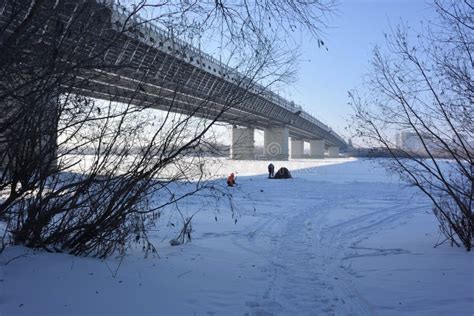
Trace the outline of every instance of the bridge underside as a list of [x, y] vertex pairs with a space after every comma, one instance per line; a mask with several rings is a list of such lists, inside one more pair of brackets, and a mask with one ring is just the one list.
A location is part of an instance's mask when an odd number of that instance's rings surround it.
[[[289, 130], [289, 136], [293, 138], [322, 139], [326, 137], [325, 132], [309, 131], [294, 124], [295, 120], [301, 119], [295, 114], [285, 110], [286, 113], [273, 113], [271, 109], [262, 112], [262, 108], [265, 104], [259, 107], [260, 96], [253, 94], [238, 86], [232, 87], [226, 94], [211, 90], [206, 93], [196, 93], [184, 86], [178, 84], [154, 83], [136, 80], [125, 75], [96, 70], [78, 78], [72, 85], [73, 91], [77, 94], [107, 101], [127, 103], [167, 111], [200, 117], [206, 119], [213, 120], [218, 116], [218, 121], [227, 123], [231, 125], [252, 128], [265, 129], [286, 126]], [[326, 140], [331, 143], [330, 139]]]
[[[260, 155], [255, 154], [254, 137], [254, 128], [264, 130], [264, 159], [273, 160], [286, 160], [290, 158], [325, 158], [325, 146], [332, 148], [328, 152], [327, 157], [338, 157], [339, 148], [321, 136], [270, 118], [257, 113], [249, 113], [248, 109], [242, 109], [240, 103], [247, 102], [254, 96], [245, 95], [240, 99], [226, 100], [219, 96], [211, 93], [207, 95], [199, 96], [193, 95], [181, 87], [164, 87], [135, 81], [129, 78], [108, 73], [101, 72], [100, 75], [92, 74], [85, 81], [87, 85], [74, 85], [76, 93], [78, 94], [108, 101], [130, 103], [139, 106], [144, 106], [164, 111], [168, 111], [212, 120], [218, 117], [220, 122], [225, 122], [233, 126], [240, 126], [233, 129], [231, 136], [231, 159], [254, 159]], [[306, 157], [304, 153], [304, 140], [310, 143], [310, 155]], [[292, 137], [291, 156], [289, 150], [288, 137]]]
[[[244, 76], [227, 67], [221, 68], [204, 57], [202, 53], [176, 44], [173, 39], [166, 38], [154, 43], [138, 32], [121, 30], [115, 26], [114, 13], [110, 7], [94, 1], [88, 1], [88, 6], [84, 12], [80, 11], [81, 2], [65, 1], [58, 4], [64, 9], [57, 16], [65, 26], [74, 16], [78, 20], [62, 38], [61, 54], [65, 60], [61, 66], [65, 68], [75, 65], [77, 70], [68, 82], [63, 81], [57, 91], [68, 91], [80, 95], [110, 101], [126, 103], [223, 122], [249, 129], [261, 129], [265, 131], [266, 155], [269, 159], [288, 159], [289, 155], [288, 137], [314, 142], [318, 140], [324, 140], [324, 146], [343, 148], [346, 144], [326, 126], [313, 118], [301, 114], [302, 110], [298, 110], [258, 87]], [[28, 13], [28, 0], [18, 0], [24, 5], [19, 5], [15, 14], [10, 4], [0, 14], [0, 24], [6, 36], [14, 30]], [[49, 29], [44, 27], [52, 16], [45, 5], [46, 10], [40, 11], [34, 29], [40, 30], [38, 36], [48, 39], [48, 35], [40, 33]], [[242, 132], [247, 140], [237, 156], [241, 159], [251, 157], [250, 143], [254, 140], [249, 132]], [[51, 50], [46, 39], [37, 47]], [[295, 156], [301, 157], [301, 142], [295, 148]], [[321, 149], [315, 150], [315, 156], [321, 156]], [[56, 6], [55, 1], [45, 1]], [[333, 156], [336, 150], [329, 150]], [[95, 66], [77, 66], [82, 64]]]

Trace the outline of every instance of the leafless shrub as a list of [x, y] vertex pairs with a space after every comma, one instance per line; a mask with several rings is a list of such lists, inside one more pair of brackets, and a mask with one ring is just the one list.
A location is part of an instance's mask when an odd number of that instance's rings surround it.
[[[473, 62], [474, 37], [473, 5], [468, 1], [442, 1], [434, 0], [434, 6], [440, 19], [426, 24], [423, 33], [414, 38], [405, 27], [400, 26], [387, 36], [387, 52], [379, 48], [374, 49], [373, 70], [366, 85], [370, 93], [363, 95], [354, 90], [350, 95], [355, 111], [353, 126], [357, 136], [367, 142], [368, 146], [377, 147], [381, 146], [393, 156], [388, 165], [389, 170], [401, 176], [404, 180], [420, 189], [433, 202], [433, 211], [440, 224], [440, 231], [452, 245], [462, 246], [469, 252], [472, 248], [474, 233], [473, 198], [474, 192], [474, 116], [473, 105], [474, 99]], [[403, 131], [409, 133], [416, 142], [416, 149], [395, 142], [395, 132]]]
[[[115, 11], [111, 10], [110, 1], [7, 0], [0, 3], [0, 112], [0, 218], [6, 225], [6, 242], [45, 250], [102, 257], [115, 253], [124, 253], [131, 244], [141, 242], [145, 251], [155, 251], [148, 239], [148, 231], [158, 217], [160, 210], [212, 185], [202, 180], [207, 131], [229, 110], [260, 96], [265, 91], [255, 85], [257, 80], [267, 86], [288, 77], [291, 73], [290, 52], [295, 51], [282, 38], [273, 36], [275, 29], [286, 30], [287, 36], [298, 26], [317, 34], [321, 25], [321, 15], [331, 8], [330, 2], [257, 1], [243, 6], [233, 3], [168, 1], [159, 5], [141, 1], [127, 11], [120, 7]], [[192, 56], [184, 56], [191, 50], [181, 39], [194, 41], [192, 37], [205, 41], [210, 34], [219, 34], [218, 46], [224, 63], [218, 74], [212, 74], [190, 64]], [[167, 37], [166, 42], [156, 42], [150, 21], [161, 25]], [[175, 183], [194, 182], [194, 189], [177, 194]], [[185, 221], [181, 239], [190, 238], [191, 217]], [[234, 122], [249, 122], [249, 118], [239, 117]], [[166, 44], [170, 51], [165, 54], [161, 47]], [[158, 107], [162, 112], [151, 112]]]

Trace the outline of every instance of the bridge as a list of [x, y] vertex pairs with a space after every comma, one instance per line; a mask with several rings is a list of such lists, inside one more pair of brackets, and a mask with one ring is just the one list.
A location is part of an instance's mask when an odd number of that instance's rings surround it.
[[[93, 58], [101, 57], [101, 66], [81, 71], [71, 86], [75, 94], [111, 101], [130, 102], [155, 108], [210, 119], [218, 116], [218, 120], [230, 124], [232, 128], [231, 159], [255, 159], [254, 129], [264, 130], [265, 159], [286, 160], [290, 158], [304, 158], [304, 142], [310, 142], [310, 158], [324, 158], [326, 150], [329, 157], [338, 157], [340, 148], [346, 147], [345, 141], [330, 128], [309, 114], [300, 107], [248, 78], [243, 74], [231, 67], [136, 15], [132, 15], [124, 8], [109, 0], [86, 0], [81, 1], [64, 1], [60, 19], [66, 28], [75, 29], [67, 24], [79, 19], [87, 28], [88, 34], [82, 37], [79, 43], [65, 37], [63, 41], [82, 56]], [[17, 1], [25, 4], [13, 6], [13, 1], [5, 1], [0, 10], [0, 27], [7, 33], [13, 30], [27, 13], [30, 1], [24, 0]], [[86, 15], [80, 3], [87, 3], [89, 7]], [[46, 9], [43, 17], [48, 24]]]

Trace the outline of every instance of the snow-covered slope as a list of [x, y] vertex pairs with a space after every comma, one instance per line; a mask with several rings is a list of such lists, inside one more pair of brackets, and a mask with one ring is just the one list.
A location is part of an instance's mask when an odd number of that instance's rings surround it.
[[227, 162], [220, 172], [238, 171], [238, 186], [230, 189], [234, 197], [235, 214], [232, 218], [227, 203], [210, 201], [201, 195], [184, 201], [179, 207], [187, 214], [200, 210], [193, 220], [193, 242], [171, 248], [168, 241], [175, 236], [179, 220], [172, 208], [164, 211], [154, 236], [159, 256], [145, 256], [137, 249], [123, 259], [111, 258], [105, 261], [32, 251], [21, 247], [8, 248], [0, 257], [0, 315], [83, 315], [87, 314], [128, 315], [359, 315], [395, 315], [400, 314], [423, 315], [472, 315], [474, 311], [473, 254], [444, 245], [433, 249], [438, 239], [437, 225], [430, 211], [430, 203], [414, 189], [405, 187], [374, 164], [364, 160], [337, 159], [323, 162], [285, 162], [295, 177], [289, 180], [268, 180], [264, 174], [266, 162]]

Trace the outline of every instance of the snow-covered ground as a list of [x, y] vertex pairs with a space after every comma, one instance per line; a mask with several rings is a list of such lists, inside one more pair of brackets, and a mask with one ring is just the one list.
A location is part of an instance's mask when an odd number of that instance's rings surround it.
[[84, 315], [88, 314], [127, 315], [418, 315], [474, 315], [474, 254], [444, 245], [433, 248], [439, 238], [436, 221], [430, 213], [430, 204], [416, 189], [406, 187], [370, 162], [364, 160], [336, 159], [309, 162], [293, 161], [284, 163], [293, 173], [294, 178], [289, 180], [270, 180], [265, 177], [266, 162], [225, 162], [218, 172], [238, 171], [238, 186], [230, 189], [234, 198], [235, 212], [233, 218], [224, 201], [216, 203], [200, 195], [180, 203], [180, 209], [187, 214], [200, 210], [193, 220], [193, 242], [172, 248], [168, 243], [175, 235], [179, 221], [175, 211], [164, 210], [153, 239], [160, 255], [146, 257], [138, 248], [122, 259], [112, 258], [105, 261], [32, 251], [21, 247], [8, 248], [0, 257], [0, 315]]

